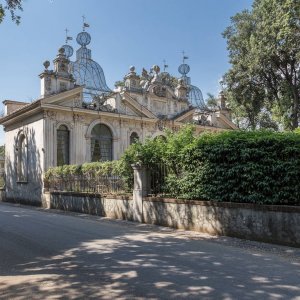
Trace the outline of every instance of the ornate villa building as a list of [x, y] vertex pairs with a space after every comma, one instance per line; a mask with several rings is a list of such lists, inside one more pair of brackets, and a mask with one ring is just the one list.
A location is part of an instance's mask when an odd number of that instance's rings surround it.
[[60, 48], [50, 70], [50, 61], [44, 62], [44, 69], [40, 75], [41, 89], [41, 97], [32, 103], [21, 102], [12, 100], [4, 100], [5, 114], [0, 120], [5, 129], [5, 151], [6, 197], [12, 199], [24, 201], [40, 201], [42, 193], [43, 181], [43, 174], [50, 167], [68, 164], [81, 164], [85, 162], [102, 161], [119, 159], [122, 154], [131, 143], [164, 135], [164, 129], [177, 130], [186, 123], [194, 123], [197, 132], [236, 129], [230, 118], [230, 111], [226, 108], [224, 96], [220, 96], [218, 108], [214, 110], [207, 109], [199, 88], [191, 84], [191, 79], [187, 75], [190, 69], [189, 65], [183, 62], [178, 69], [180, 75], [176, 78], [165, 71], [161, 72], [159, 66], [155, 65], [149, 70], [143, 69], [139, 75], [133, 66], [115, 89], [110, 89], [106, 83], [104, 73], [100, 65], [92, 59], [91, 51], [88, 47], [91, 41], [91, 35], [84, 30], [76, 36], [79, 47], [73, 60], [73, 48], [67, 43]]

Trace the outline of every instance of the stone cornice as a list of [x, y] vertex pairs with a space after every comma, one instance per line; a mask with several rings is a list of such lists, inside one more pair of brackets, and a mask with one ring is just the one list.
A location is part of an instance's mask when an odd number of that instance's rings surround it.
[[136, 116], [129, 115], [112, 112], [99, 111], [82, 108], [73, 107], [61, 106], [52, 104], [42, 103], [41, 106], [42, 109], [47, 110], [59, 111], [61, 112], [63, 111], [71, 113], [75, 113], [83, 115], [87, 115], [91, 116], [92, 115], [96, 116], [100, 115], [105, 117], [114, 118], [120, 118], [124, 120], [133, 120], [146, 122], [153, 123], [157, 122], [157, 118], [152, 118]]
[[41, 104], [40, 100], [38, 100], [34, 102], [15, 111], [9, 115], [5, 116], [4, 117], [0, 119], [0, 124], [4, 126], [6, 126], [12, 123], [17, 122], [20, 120], [24, 119], [41, 111], [41, 107], [40, 104]]
[[31, 103], [21, 101], [11, 100], [7, 99], [2, 102], [4, 105], [9, 104], [19, 104], [24, 105], [28, 105]]
[[81, 92], [82, 92], [83, 86], [79, 86], [67, 91], [51, 95], [48, 96], [42, 99], [41, 98], [42, 103], [53, 103], [62, 99], [64, 99], [71, 96], [75, 95]]
[[[41, 107], [45, 104], [43, 103], [55, 102], [59, 100], [73, 95], [78, 93], [82, 91], [83, 87], [81, 85], [80, 87], [76, 87], [73, 89], [60, 93], [43, 98], [35, 101], [36, 102], [30, 103], [26, 103], [14, 101], [12, 103], [28, 104], [21, 108], [8, 115], [3, 117], [4, 118], [0, 118], [0, 124], [4, 126], [6, 126], [13, 122], [17, 122], [18, 121], [34, 114], [41, 111]], [[59, 106], [60, 110], [63, 106]], [[70, 111], [70, 107], [65, 107], [69, 109]], [[11, 101], [13, 100], [4, 100], [7, 101]], [[55, 108], [58, 105], [54, 105]]]

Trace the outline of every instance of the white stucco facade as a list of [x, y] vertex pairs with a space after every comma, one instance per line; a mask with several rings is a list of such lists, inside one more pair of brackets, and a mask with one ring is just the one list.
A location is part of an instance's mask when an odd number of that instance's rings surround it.
[[[42, 175], [44, 172], [44, 138], [43, 134], [44, 128], [44, 120], [41, 114], [32, 117], [25, 123], [24, 121], [16, 124], [10, 124], [5, 129], [5, 163], [6, 185], [6, 195], [8, 198], [19, 199], [27, 199], [29, 194], [32, 202], [40, 201], [42, 192]], [[25, 136], [25, 150], [27, 154], [26, 157], [27, 163], [26, 178], [22, 179], [18, 178], [18, 154], [20, 150], [18, 147], [18, 142], [21, 136]]]
[[[61, 48], [54, 62], [54, 70], [48, 70], [49, 62], [44, 62], [45, 70], [40, 74], [41, 82], [41, 98], [31, 103], [5, 100], [5, 115], [0, 121], [5, 130], [5, 151], [6, 193], [8, 198], [20, 201], [28, 201], [38, 203], [41, 199], [44, 173], [50, 168], [58, 165], [58, 151], [61, 151], [61, 140], [58, 141], [59, 131], [63, 128], [67, 143], [63, 145], [63, 151], [67, 153], [69, 164], [80, 164], [94, 160], [101, 160], [104, 149], [109, 155], [104, 159], [119, 159], [130, 144], [132, 134], [142, 142], [147, 138], [154, 138], [160, 135], [164, 135], [164, 129], [177, 130], [186, 123], [195, 123], [196, 132], [227, 130], [236, 128], [230, 119], [230, 112], [223, 104], [216, 110], [204, 113], [192, 106], [188, 98], [188, 86], [186, 81], [182, 79], [176, 80], [176, 85], [170, 83], [171, 76], [165, 72], [160, 73], [159, 67], [155, 65], [150, 73], [143, 69], [142, 75], [137, 75], [133, 66], [124, 79], [124, 86], [112, 91], [106, 91], [102, 94], [93, 95], [90, 102], [86, 101], [87, 85], [78, 85], [78, 78], [74, 77], [70, 70], [75, 69], [76, 63], [72, 64]], [[95, 128], [99, 128], [99, 124], [109, 133], [109, 137], [103, 140], [95, 138]], [[91, 54], [83, 44], [77, 54], [77, 60], [82, 52], [89, 58]], [[101, 146], [102, 141], [107, 144], [105, 149]], [[92, 78], [97, 83], [98, 75]], [[96, 148], [99, 153], [95, 156]]]

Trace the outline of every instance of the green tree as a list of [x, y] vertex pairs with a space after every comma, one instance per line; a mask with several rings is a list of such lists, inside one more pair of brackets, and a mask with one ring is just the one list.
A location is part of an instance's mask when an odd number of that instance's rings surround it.
[[209, 93], [207, 93], [207, 97], [206, 102], [207, 106], [212, 109], [216, 109], [218, 106], [218, 100], [213, 94]]
[[1, 23], [6, 15], [7, 11], [9, 14], [10, 12], [11, 18], [18, 26], [20, 23], [20, 19], [22, 18], [18, 15], [16, 15], [16, 11], [21, 11], [23, 10], [22, 5], [23, 0], [5, 0], [4, 3], [0, 3], [0, 23]]
[[264, 111], [275, 120], [283, 124], [286, 129], [294, 129], [299, 126], [300, 112], [300, 75], [299, 71], [300, 59], [300, 46], [299, 42], [300, 32], [300, 2], [296, 0], [255, 0], [251, 11], [244, 11], [231, 18], [231, 24], [223, 34], [227, 41], [231, 66], [230, 70], [225, 74], [224, 79], [227, 86], [228, 99], [233, 109], [240, 106], [236, 113], [247, 118], [251, 128], [256, 128], [260, 122], [261, 116], [265, 117]]
[[116, 81], [114, 85], [116, 88], [119, 87], [124, 87], [125, 86], [125, 82], [123, 81]]

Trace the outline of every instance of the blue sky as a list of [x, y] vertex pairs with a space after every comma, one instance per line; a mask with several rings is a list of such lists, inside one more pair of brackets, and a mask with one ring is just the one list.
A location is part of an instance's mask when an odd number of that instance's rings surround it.
[[[168, 70], [172, 75], [179, 76], [177, 69], [182, 59], [182, 50], [186, 52], [191, 70], [189, 74], [193, 84], [199, 87], [205, 96], [209, 92], [217, 95], [219, 88], [218, 81], [229, 67], [226, 47], [226, 43], [221, 34], [230, 23], [230, 17], [240, 11], [251, 7], [253, 0], [153, 0], [149, 1], [137, 0], [25, 0], [20, 26], [16, 26], [8, 16], [0, 26], [0, 68], [1, 72], [0, 81], [0, 100], [10, 99], [29, 102], [39, 97], [40, 89], [40, 83], [38, 75], [43, 69], [42, 63], [46, 60], [52, 61], [55, 57], [59, 48], [65, 41], [65, 27], [70, 30], [69, 35], [74, 36], [70, 44], [77, 50], [76, 36], [82, 29], [82, 15], [86, 16], [86, 21], [90, 26], [87, 31], [91, 34], [92, 40], [89, 46], [92, 50], [92, 56], [103, 68], [108, 86], [113, 88], [114, 82], [121, 79], [128, 71], [129, 66], [134, 65], [139, 74], [144, 66], [147, 70], [156, 63], [162, 67], [164, 58], [169, 66]], [[0, 144], [4, 143], [2, 130], [0, 130]]]

